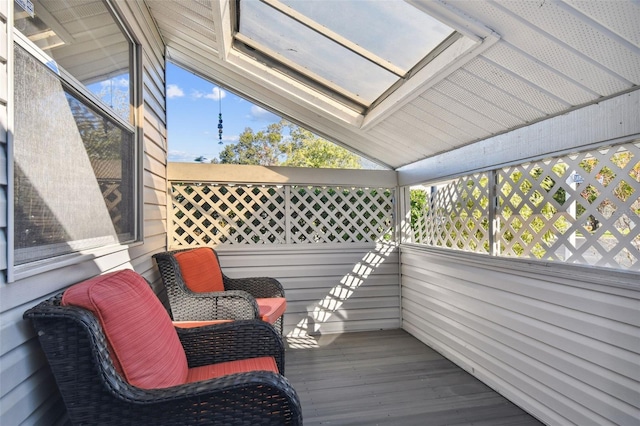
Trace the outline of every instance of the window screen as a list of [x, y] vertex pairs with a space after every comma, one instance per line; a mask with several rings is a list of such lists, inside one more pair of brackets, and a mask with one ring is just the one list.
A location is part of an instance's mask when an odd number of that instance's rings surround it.
[[92, 248], [133, 241], [137, 238], [136, 186], [137, 178], [135, 138], [132, 111], [131, 78], [133, 46], [114, 19], [106, 4], [100, 1], [39, 1], [34, 2], [34, 15], [16, 10], [14, 25], [29, 41], [16, 37], [14, 61], [15, 113], [13, 146], [14, 184], [14, 263], [18, 265]]

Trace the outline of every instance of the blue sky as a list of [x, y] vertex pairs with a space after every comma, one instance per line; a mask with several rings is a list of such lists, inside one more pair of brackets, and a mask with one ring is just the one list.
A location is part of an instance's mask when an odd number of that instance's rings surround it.
[[175, 162], [193, 162], [196, 157], [203, 156], [210, 160], [217, 157], [224, 146], [219, 144], [218, 131], [218, 115], [220, 107], [220, 96], [223, 121], [223, 143], [228, 144], [237, 142], [240, 135], [247, 126], [256, 131], [266, 128], [271, 123], [279, 121], [279, 117], [181, 68], [169, 63], [166, 72], [167, 83], [168, 145], [168, 160]]

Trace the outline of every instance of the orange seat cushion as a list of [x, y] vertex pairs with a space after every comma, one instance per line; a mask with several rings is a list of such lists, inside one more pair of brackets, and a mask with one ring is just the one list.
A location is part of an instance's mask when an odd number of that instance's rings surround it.
[[224, 376], [229, 374], [242, 373], [256, 371], [269, 371], [278, 373], [277, 363], [273, 357], [261, 357], [225, 362], [198, 367], [190, 368], [188, 372], [187, 383], [201, 381]]
[[283, 315], [286, 309], [286, 299], [279, 297], [272, 298], [255, 298], [259, 308], [259, 314], [261, 319], [266, 322], [273, 324]]
[[199, 293], [208, 292], [216, 292], [225, 291], [224, 286], [222, 272], [216, 256], [212, 249], [207, 247], [203, 247], [177, 253], [176, 252], [175, 257], [179, 265], [181, 273], [186, 285], [191, 291]]
[[188, 373], [188, 368], [186, 356], [175, 329], [167, 312], [143, 277], [131, 270], [122, 270], [95, 277], [71, 287], [64, 292], [61, 304], [77, 306], [92, 311], [102, 326], [114, 364], [121, 375], [132, 385], [148, 389], [169, 387], [185, 383]]
[[233, 321], [231, 320], [210, 320], [206, 321], [173, 321], [173, 325], [178, 328], [193, 328], [224, 323]]

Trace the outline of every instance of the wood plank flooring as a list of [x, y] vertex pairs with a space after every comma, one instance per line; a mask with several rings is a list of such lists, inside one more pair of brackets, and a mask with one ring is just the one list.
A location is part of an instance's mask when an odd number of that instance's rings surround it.
[[402, 330], [323, 335], [315, 339], [288, 339], [285, 374], [298, 393], [302, 403], [305, 426], [320, 425], [408, 425], [541, 426], [541, 423], [444, 357]]

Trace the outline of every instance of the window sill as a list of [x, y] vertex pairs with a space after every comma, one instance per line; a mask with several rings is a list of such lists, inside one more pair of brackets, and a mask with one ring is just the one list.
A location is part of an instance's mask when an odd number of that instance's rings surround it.
[[[143, 244], [142, 240], [125, 244], [116, 244], [77, 252], [42, 260], [14, 266], [11, 276], [10, 282], [16, 282], [34, 276], [60, 269], [88, 262], [93, 262], [96, 267], [96, 275], [105, 270], [110, 269], [109, 263], [101, 260], [109, 256], [125, 252], [132, 248]], [[126, 263], [126, 261], [117, 261], [118, 264]]]

